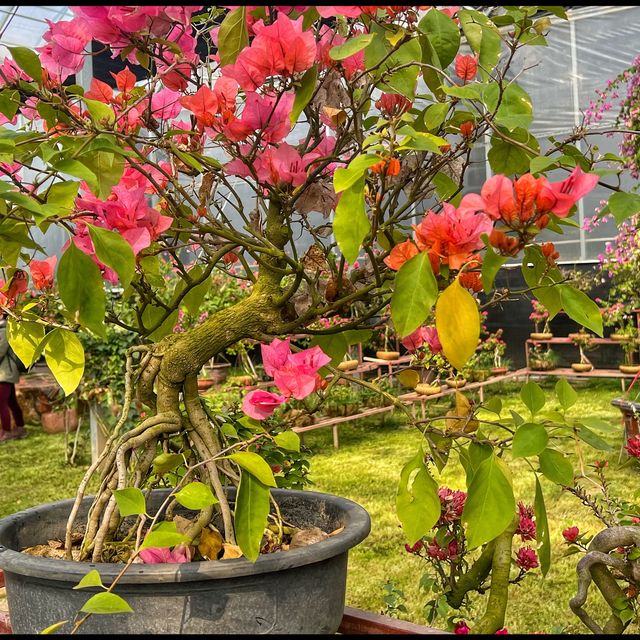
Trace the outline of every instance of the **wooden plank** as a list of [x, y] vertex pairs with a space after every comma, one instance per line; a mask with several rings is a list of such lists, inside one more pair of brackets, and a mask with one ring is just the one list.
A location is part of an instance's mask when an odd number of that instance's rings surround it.
[[586, 377], [592, 377], [596, 378], [600, 377], [607, 378], [632, 378], [637, 374], [625, 374], [616, 369], [594, 369], [588, 372], [577, 372], [570, 368], [556, 368], [549, 370], [541, 371], [530, 369], [525, 373], [528, 375], [557, 376]]
[[369, 612], [349, 607], [345, 607], [345, 613], [338, 631], [339, 634], [352, 635], [359, 635], [380, 634], [389, 635], [393, 634], [408, 635], [441, 634], [450, 634], [445, 631]]

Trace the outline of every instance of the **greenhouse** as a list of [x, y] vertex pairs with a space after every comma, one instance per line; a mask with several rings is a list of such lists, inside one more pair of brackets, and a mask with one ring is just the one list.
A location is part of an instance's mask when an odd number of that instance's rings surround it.
[[640, 428], [640, 97], [639, 6], [0, 6], [0, 634], [628, 634], [640, 632]]

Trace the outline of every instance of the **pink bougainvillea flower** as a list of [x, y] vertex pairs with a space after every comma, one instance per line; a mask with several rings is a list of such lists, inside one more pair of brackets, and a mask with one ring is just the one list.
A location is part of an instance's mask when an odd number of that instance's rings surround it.
[[395, 245], [388, 256], [384, 258], [384, 263], [393, 270], [399, 270], [405, 262], [417, 255], [420, 252], [412, 240], [409, 239], [404, 242]]
[[[321, 69], [331, 69], [337, 66], [338, 62], [330, 57], [330, 51], [333, 47], [343, 45], [347, 40], [328, 25], [323, 25], [320, 30], [320, 38], [317, 44], [317, 54], [316, 59], [319, 64]], [[365, 69], [364, 50], [358, 52], [339, 61], [340, 66], [344, 72], [345, 79], [350, 80], [356, 73]], [[361, 34], [357, 30], [352, 33], [354, 37]]]
[[295, 97], [294, 92], [287, 92], [278, 97], [274, 95], [268, 95], [262, 96], [254, 92], [247, 94], [246, 100], [240, 121], [246, 133], [244, 137], [253, 132], [259, 134], [260, 140], [266, 143], [280, 143], [290, 131], [292, 126], [290, 117]]
[[425, 341], [424, 332], [426, 328], [424, 327], [418, 327], [414, 332], [402, 339], [401, 343], [408, 351], [413, 352], [415, 351], [423, 345]]
[[29, 267], [34, 287], [39, 290], [43, 290], [49, 288], [53, 285], [54, 271], [57, 260], [57, 257], [54, 255], [42, 261], [33, 260], [29, 263]]
[[431, 353], [436, 354], [441, 353], [443, 349], [441, 344], [439, 338], [437, 330], [435, 326], [427, 326], [423, 332], [424, 342], [428, 346]]
[[495, 632], [496, 635], [500, 635], [509, 634], [507, 628], [501, 628]]
[[262, 420], [271, 416], [277, 407], [287, 401], [285, 396], [262, 390], [255, 390], [250, 392], [244, 397], [242, 407], [243, 412], [250, 417], [258, 420]]
[[206, 85], [202, 85], [194, 95], [184, 96], [180, 99], [181, 104], [195, 115], [197, 123], [202, 126], [210, 126], [213, 124], [215, 115], [218, 110], [218, 98], [215, 92]]
[[476, 251], [484, 246], [480, 236], [484, 234], [489, 234], [492, 228], [492, 222], [484, 213], [462, 208], [457, 209], [449, 203], [444, 203], [442, 210], [439, 214], [429, 210], [421, 222], [413, 226], [415, 233], [416, 244], [420, 250], [425, 251], [453, 269], [459, 269]]
[[264, 369], [266, 374], [273, 377], [275, 371], [285, 365], [287, 359], [291, 353], [290, 344], [290, 336], [283, 340], [274, 338], [270, 345], [265, 344], [261, 344], [261, 352]]
[[463, 635], [469, 634], [470, 632], [470, 628], [466, 623], [466, 622], [461, 620], [455, 623], [453, 629], [454, 627], [454, 634]]
[[288, 397], [292, 396], [297, 399], [303, 399], [318, 389], [322, 381], [316, 372], [330, 362], [331, 358], [325, 354], [319, 346], [315, 346], [297, 353], [289, 355], [284, 365], [276, 369], [273, 375], [275, 384], [282, 393]]
[[525, 571], [537, 568], [539, 565], [538, 558], [535, 550], [526, 546], [519, 549], [516, 555], [516, 563], [518, 567]]
[[117, 73], [111, 72], [112, 77], [115, 79], [118, 90], [125, 95], [129, 93], [134, 87], [137, 80], [135, 75], [128, 66], [124, 69]]
[[114, 92], [111, 86], [104, 82], [96, 78], [92, 78], [89, 91], [85, 91], [84, 97], [106, 103], [112, 102], [114, 97]]
[[42, 65], [52, 76], [64, 80], [70, 75], [77, 73], [84, 66], [84, 49], [91, 39], [90, 30], [84, 19], [79, 18], [68, 21], [62, 21], [54, 22], [47, 20], [49, 27], [42, 37], [47, 44], [35, 49], [39, 52]]
[[313, 33], [302, 29], [303, 16], [293, 21], [283, 13], [279, 13], [276, 20], [268, 26], [261, 20], [253, 25], [255, 36], [250, 46], [243, 49], [238, 56], [235, 63], [222, 67], [222, 74], [235, 79], [244, 90], [254, 91], [262, 85], [268, 77], [275, 75], [291, 76], [295, 73], [304, 72], [312, 66], [316, 57], [316, 43]]
[[167, 548], [158, 548], [150, 547], [143, 549], [139, 552], [139, 556], [143, 563], [150, 564], [177, 563], [183, 563], [190, 562], [191, 555], [188, 547], [181, 545], [171, 550]]
[[257, 156], [254, 165], [257, 176], [260, 181], [270, 185], [283, 187], [287, 185], [300, 186], [305, 182], [307, 176], [302, 158], [296, 149], [287, 143], [283, 143], [277, 148], [270, 146]]
[[181, 94], [165, 87], [151, 96], [151, 115], [155, 118], [161, 120], [166, 120], [174, 118], [178, 116], [182, 109], [181, 101]]
[[547, 210], [562, 218], [566, 217], [575, 203], [591, 191], [596, 185], [600, 177], [595, 174], [584, 173], [580, 167], [577, 165], [568, 178], [558, 183], [547, 183], [547, 188], [544, 189], [543, 195], [553, 201]]
[[330, 18], [339, 15], [349, 18], [358, 18], [362, 12], [361, 6], [316, 6], [316, 9], [322, 18]]
[[410, 109], [413, 103], [403, 95], [395, 93], [384, 93], [376, 102], [376, 107], [382, 111], [382, 113], [388, 117], [401, 115]]
[[7, 283], [4, 283], [3, 288], [3, 293], [9, 304], [13, 305], [17, 296], [26, 292], [28, 285], [28, 278], [26, 272], [20, 269], [17, 269]]

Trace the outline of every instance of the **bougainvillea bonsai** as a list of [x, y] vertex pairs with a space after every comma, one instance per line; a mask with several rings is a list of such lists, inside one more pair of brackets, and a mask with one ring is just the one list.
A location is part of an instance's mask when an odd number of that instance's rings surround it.
[[[537, 241], [539, 232], [570, 225], [576, 202], [600, 183], [587, 128], [541, 145], [531, 131], [533, 111], [529, 95], [513, 80], [521, 48], [544, 44], [550, 19], [535, 7], [506, 7], [486, 12], [459, 7], [293, 6], [244, 7], [80, 6], [72, 20], [50, 24], [38, 53], [14, 47], [0, 68], [0, 112], [6, 125], [0, 129], [0, 260], [6, 272], [0, 303], [9, 320], [9, 341], [27, 366], [42, 354], [66, 393], [72, 393], [83, 377], [84, 357], [79, 331], [102, 337], [109, 322], [139, 335], [139, 344], [126, 351], [123, 412], [104, 450], [83, 479], [67, 526], [66, 553], [71, 559], [78, 508], [92, 478], [99, 484], [79, 550], [79, 557], [102, 561], [108, 541], [127, 539], [130, 563], [143, 546], [174, 549], [144, 554], [153, 562], [188, 560], [219, 513], [225, 549], [250, 559], [282, 545], [262, 544], [275, 474], [261, 454], [266, 448], [297, 449], [295, 434], [269, 431], [270, 415], [291, 398], [307, 403], [310, 411], [323, 398], [327, 376], [348, 377], [336, 368], [350, 344], [367, 341], [368, 323], [390, 304], [395, 331], [402, 340], [418, 329], [434, 309], [437, 334], [445, 359], [459, 372], [477, 349], [481, 308], [503, 300], [509, 292], [493, 290], [496, 273], [506, 261], [521, 257], [524, 280], [552, 317], [561, 310], [601, 336], [602, 320], [596, 304], [561, 277], [554, 245]], [[440, 470], [454, 448], [467, 470], [467, 496], [461, 516], [467, 550], [476, 550], [491, 578], [489, 609], [473, 629], [492, 632], [503, 628], [516, 508], [507, 459], [530, 456], [536, 481], [535, 509], [541, 571], [549, 571], [550, 551], [540, 475], [561, 485], [573, 483], [573, 466], [555, 447], [539, 414], [545, 399], [538, 385], [527, 383], [521, 394], [532, 416], [484, 423], [461, 394], [445, 422], [416, 420], [398, 398], [383, 392], [424, 433], [428, 454], [422, 450], [402, 469], [396, 507], [410, 546], [430, 533], [442, 514], [433, 464]], [[265, 371], [279, 391], [254, 390], [243, 398], [243, 412], [224, 416], [207, 412], [197, 390], [197, 373], [211, 358], [242, 339], [261, 341]], [[248, 286], [248, 295], [183, 332], [172, 332], [182, 306], [196, 313], [216, 271], [231, 272]], [[200, 512], [181, 532], [145, 515], [145, 492], [169, 480], [176, 478], [171, 498]], [[125, 63], [110, 84], [96, 78], [84, 89], [72, 80], [85, 64], [93, 39]], [[33, 287], [53, 280], [65, 309], [62, 321], [50, 323], [31, 305], [28, 263]], [[461, 195], [472, 148], [486, 138], [492, 175], [477, 193]], [[54, 257], [44, 255], [32, 232], [60, 228], [69, 238], [54, 270]], [[179, 281], [169, 296], [159, 275], [163, 263], [171, 266]], [[586, 425], [559, 420], [555, 434], [565, 429], [590, 442]], [[312, 336], [309, 348], [296, 351], [287, 336], [294, 333]], [[575, 401], [569, 386], [560, 385], [557, 397], [565, 410]], [[126, 423], [134, 397], [144, 410], [137, 424]], [[119, 284], [122, 299], [106, 304], [105, 287]], [[620, 220], [635, 212], [618, 201], [609, 204]], [[235, 508], [227, 501], [227, 485], [239, 485]], [[544, 175], [552, 167], [561, 169], [564, 178], [553, 183]], [[322, 329], [316, 323], [337, 316], [348, 320]], [[122, 320], [121, 304], [134, 307], [133, 321]], [[578, 139], [586, 150], [564, 154], [565, 147]], [[508, 433], [500, 438], [485, 430], [496, 422]], [[461, 579], [472, 591], [475, 562]], [[124, 515], [137, 516], [137, 523], [123, 532]], [[544, 7], [563, 20], [562, 7]]]

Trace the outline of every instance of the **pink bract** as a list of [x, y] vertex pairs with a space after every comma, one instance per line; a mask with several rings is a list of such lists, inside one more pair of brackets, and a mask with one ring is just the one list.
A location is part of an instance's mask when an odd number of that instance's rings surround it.
[[286, 400], [285, 396], [262, 390], [255, 390], [248, 393], [243, 400], [242, 408], [244, 413], [250, 417], [258, 420], [262, 420], [271, 416], [277, 407], [284, 403]]

